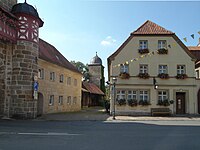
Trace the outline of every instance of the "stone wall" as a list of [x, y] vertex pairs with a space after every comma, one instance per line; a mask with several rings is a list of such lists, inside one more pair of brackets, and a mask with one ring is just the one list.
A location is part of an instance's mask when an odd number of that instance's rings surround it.
[[32, 118], [36, 117], [37, 107], [37, 101], [33, 101], [33, 77], [38, 74], [37, 57], [38, 59], [38, 45], [31, 42], [25, 41], [18, 41], [17, 45], [13, 51], [13, 57], [12, 55], [13, 61], [12, 75], [11, 100], [12, 98], [11, 105], [11, 114], [13, 114], [18, 115], [15, 117], [19, 117]]
[[7, 10], [10, 11], [11, 10], [13, 5], [17, 4], [17, 0], [0, 0], [0, 6], [1, 6]]

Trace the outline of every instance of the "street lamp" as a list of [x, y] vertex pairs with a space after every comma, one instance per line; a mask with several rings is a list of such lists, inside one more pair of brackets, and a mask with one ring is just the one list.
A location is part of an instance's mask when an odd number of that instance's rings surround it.
[[153, 77], [153, 81], [154, 89], [157, 89], [158, 87], [157, 82], [155, 78], [156, 77]]
[[113, 91], [114, 95], [113, 106], [113, 120], [117, 119], [115, 117], [115, 108], [116, 94], [116, 86], [117, 78], [115, 76], [113, 79], [112, 77], [113, 85]]

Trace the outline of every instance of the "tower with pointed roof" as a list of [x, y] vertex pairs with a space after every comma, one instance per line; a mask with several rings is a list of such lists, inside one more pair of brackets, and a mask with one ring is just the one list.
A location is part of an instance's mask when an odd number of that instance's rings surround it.
[[88, 66], [90, 77], [90, 82], [91, 82], [98, 86], [104, 93], [105, 91], [105, 83], [104, 70], [104, 66], [102, 65], [102, 61], [100, 57], [97, 55], [97, 51], [96, 53], [96, 57], [95, 55], [91, 60], [89, 65]]

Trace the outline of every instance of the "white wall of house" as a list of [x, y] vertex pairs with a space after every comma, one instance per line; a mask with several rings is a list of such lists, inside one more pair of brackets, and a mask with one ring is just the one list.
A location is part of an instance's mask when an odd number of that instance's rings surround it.
[[[169, 101], [170, 100], [174, 100], [174, 104], [167, 106], [171, 109], [173, 113], [176, 113], [176, 92], [185, 93], [185, 113], [190, 114], [197, 114], [197, 92], [199, 88], [197, 81], [195, 77], [195, 62], [181, 46], [177, 43], [176, 39], [172, 37], [172, 35], [163, 36], [157, 35], [159, 36], [133, 36], [132, 38], [113, 59], [109, 67], [110, 71], [110, 80], [111, 82], [113, 77], [117, 77], [116, 90], [124, 90], [126, 94], [126, 100], [127, 98], [127, 93], [129, 90], [133, 90], [137, 92], [137, 99], [139, 101], [140, 91], [144, 90], [148, 91], [150, 103], [152, 105], [144, 106], [140, 106], [140, 105], [132, 107], [128, 106], [127, 104], [123, 106], [116, 105], [116, 113], [122, 114], [123, 113], [138, 114], [136, 113], [145, 114], [150, 114], [151, 108], [162, 107], [167, 107], [157, 105], [158, 101], [158, 91], [164, 90], [167, 91]], [[155, 52], [154, 55], [146, 55], [138, 53], [139, 45], [139, 40], [147, 40], [149, 52]], [[120, 66], [115, 66], [124, 63], [128, 61], [128, 65], [130, 77], [129, 79], [122, 79], [118, 77], [120, 73]], [[157, 54], [158, 46], [158, 40], [166, 40], [167, 44], [168, 54]], [[148, 74], [150, 75], [149, 79], [140, 79], [138, 76], [141, 64], [148, 65]], [[177, 71], [177, 65], [185, 65], [185, 70], [188, 77], [185, 79], [176, 79]], [[158, 76], [159, 65], [167, 65], [167, 72], [170, 78], [166, 79], [160, 79]], [[155, 77], [158, 85], [158, 89], [154, 89], [153, 82], [153, 77]], [[111, 109], [111, 113], [113, 110], [113, 96], [112, 94]], [[138, 61], [130, 61], [134, 58], [138, 58]], [[144, 55], [142, 59], [140, 55]]]

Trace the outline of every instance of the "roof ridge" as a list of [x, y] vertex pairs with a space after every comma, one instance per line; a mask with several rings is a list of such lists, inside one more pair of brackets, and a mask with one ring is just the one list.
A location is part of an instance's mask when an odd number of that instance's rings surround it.
[[146, 34], [174, 34], [172, 31], [168, 30], [161, 26], [149, 20], [146, 21], [146, 22], [141, 25], [141, 26], [131, 33], [131, 35]]

